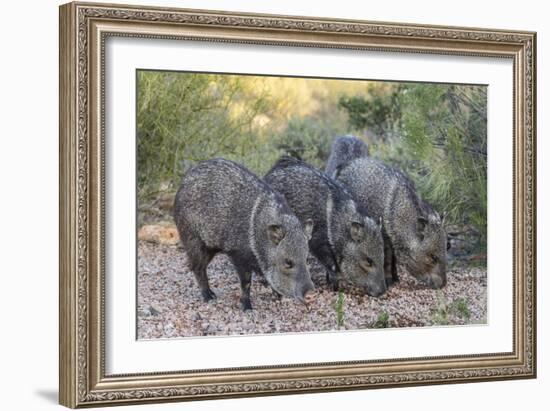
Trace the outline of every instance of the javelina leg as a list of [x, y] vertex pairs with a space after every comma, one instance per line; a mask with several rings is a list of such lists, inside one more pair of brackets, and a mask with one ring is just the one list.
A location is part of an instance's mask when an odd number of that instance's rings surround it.
[[399, 278], [397, 272], [397, 266], [395, 252], [392, 253], [391, 268], [391, 274], [393, 282], [395, 282], [399, 281]]
[[389, 243], [385, 241], [384, 244], [384, 271], [386, 283], [388, 287], [398, 280], [396, 268], [396, 261], [394, 252], [393, 248]]
[[240, 300], [242, 307], [244, 311], [253, 309], [250, 300], [250, 294], [251, 282], [252, 274], [246, 262], [246, 258], [243, 257], [237, 254], [232, 254], [230, 256], [233, 263], [238, 274], [240, 280], [241, 290], [241, 295]]
[[250, 300], [251, 277], [251, 275], [248, 271], [243, 273], [239, 273], [241, 287], [242, 293], [240, 299], [242, 306], [243, 310], [251, 310], [252, 306]]
[[265, 276], [262, 272], [258, 270], [256, 273], [257, 274], [256, 277], [258, 279], [259, 283], [266, 287], [269, 287], [269, 284]]
[[336, 271], [336, 266], [329, 244], [325, 244], [314, 248], [318, 251], [314, 254], [326, 269], [326, 279], [327, 285], [333, 289], [333, 291], [339, 291], [339, 284], [338, 275]]
[[198, 283], [201, 290], [201, 293], [205, 302], [212, 300], [217, 298], [215, 293], [210, 288], [208, 279], [206, 271], [206, 267], [213, 257], [213, 254], [208, 256], [197, 268], [193, 270]]
[[195, 276], [205, 303], [216, 298], [215, 293], [210, 289], [206, 269], [208, 265], [216, 253], [215, 251], [209, 250], [201, 240], [196, 238], [187, 238], [184, 242], [184, 247], [187, 253], [189, 260], [191, 269]]
[[340, 287], [339, 281], [335, 273], [333, 272], [327, 271], [327, 283], [332, 289], [332, 290], [336, 292], [339, 291]]

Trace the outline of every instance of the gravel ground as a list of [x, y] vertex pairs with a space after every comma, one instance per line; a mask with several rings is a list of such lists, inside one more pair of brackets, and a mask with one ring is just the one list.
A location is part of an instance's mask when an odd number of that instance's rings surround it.
[[216, 335], [304, 332], [382, 327], [409, 327], [433, 325], [457, 325], [486, 323], [486, 268], [469, 267], [456, 261], [448, 273], [448, 285], [442, 290], [428, 290], [405, 272], [400, 273], [400, 281], [389, 289], [383, 297], [373, 298], [356, 289], [345, 288], [340, 298], [342, 310], [338, 316], [336, 308], [339, 293], [329, 290], [325, 283], [324, 269], [312, 257], [310, 266], [312, 277], [316, 286], [313, 303], [307, 307], [295, 300], [287, 298], [277, 299], [269, 288], [257, 277], [253, 278], [251, 296], [253, 311], [242, 312], [239, 300], [240, 288], [237, 276], [230, 261], [223, 255], [216, 256], [207, 269], [210, 285], [219, 298], [208, 303], [203, 302], [193, 274], [188, 269], [185, 253], [175, 245], [169, 245], [138, 241], [138, 339], [148, 339]]

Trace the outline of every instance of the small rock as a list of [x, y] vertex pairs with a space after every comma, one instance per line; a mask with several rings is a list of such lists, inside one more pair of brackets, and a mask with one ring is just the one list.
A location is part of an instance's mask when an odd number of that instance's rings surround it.
[[179, 242], [179, 236], [177, 230], [175, 226], [161, 225], [143, 225], [139, 230], [138, 235], [138, 239], [144, 241], [168, 245], [177, 245]]
[[155, 316], [160, 314], [161, 313], [161, 309], [158, 306], [151, 304], [148, 310], [150, 314], [151, 315]]

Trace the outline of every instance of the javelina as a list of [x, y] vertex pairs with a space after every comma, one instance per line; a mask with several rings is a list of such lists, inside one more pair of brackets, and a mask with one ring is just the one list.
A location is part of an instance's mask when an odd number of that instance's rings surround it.
[[357, 158], [366, 157], [369, 155], [369, 150], [367, 144], [353, 136], [342, 136], [335, 139], [331, 147], [331, 151], [326, 166], [325, 171], [329, 176], [334, 178], [335, 174], [339, 168], [346, 163]]
[[398, 280], [396, 264], [403, 264], [411, 275], [432, 288], [442, 288], [446, 283], [446, 260], [447, 238], [442, 219], [436, 211], [419, 197], [411, 180], [401, 172], [370, 157], [362, 157], [344, 164], [337, 170], [336, 177], [350, 192], [355, 199], [366, 208], [370, 216], [382, 218], [385, 253], [385, 265], [386, 280], [388, 284]]
[[205, 301], [216, 297], [209, 287], [206, 268], [216, 253], [224, 253], [229, 256], [239, 276], [242, 291], [241, 302], [244, 310], [251, 309], [250, 288], [252, 271], [262, 274], [276, 293], [305, 301], [306, 295], [313, 287], [306, 261], [308, 254], [308, 242], [312, 229], [312, 221], [304, 221], [304, 227], [286, 204], [285, 199], [244, 167], [224, 159], [212, 159], [198, 164], [184, 175], [175, 199], [174, 216], [184, 249], [188, 256], [191, 268], [195, 275]]
[[355, 202], [343, 187], [325, 174], [302, 161], [289, 157], [283, 157], [273, 166], [264, 179], [271, 187], [284, 195], [291, 209], [301, 221], [313, 220], [313, 233], [309, 243], [311, 251], [327, 269], [327, 281], [337, 288], [338, 280], [342, 279], [363, 288], [372, 296], [382, 295], [386, 289], [383, 267], [383, 243], [380, 225], [359, 210]]

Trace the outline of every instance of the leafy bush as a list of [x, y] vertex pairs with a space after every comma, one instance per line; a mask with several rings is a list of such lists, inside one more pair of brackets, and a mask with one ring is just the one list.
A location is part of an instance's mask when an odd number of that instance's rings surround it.
[[343, 109], [349, 114], [349, 123], [351, 128], [357, 130], [366, 130], [379, 140], [387, 141], [400, 126], [401, 109], [400, 92], [401, 86], [384, 86], [372, 84], [368, 89], [368, 97], [358, 95], [350, 96], [341, 96], [338, 103], [339, 108]]
[[266, 97], [262, 93], [262, 89], [244, 81], [242, 77], [205, 74], [147, 71], [138, 71], [137, 120], [137, 173], [138, 195], [141, 205], [155, 198], [159, 192], [174, 190], [186, 170], [195, 162], [222, 155], [229, 157], [240, 158], [258, 145], [250, 137], [252, 124], [255, 117], [266, 109]]
[[449, 302], [440, 294], [438, 303], [432, 312], [430, 321], [434, 325], [447, 325], [455, 321], [451, 321], [451, 317], [457, 317], [465, 320], [469, 320], [471, 316], [468, 300], [465, 298], [459, 298]]
[[345, 316], [345, 294], [341, 291], [339, 291], [337, 297], [335, 304], [336, 317], [337, 327], [339, 329], [344, 326]]
[[286, 154], [300, 158], [319, 168], [324, 168], [324, 163], [330, 152], [331, 145], [334, 137], [337, 133], [330, 125], [326, 125], [313, 118], [304, 118], [294, 117], [290, 119], [286, 128], [282, 133], [273, 137], [273, 144], [280, 154]]
[[389, 314], [387, 311], [384, 311], [380, 312], [377, 318], [377, 319], [373, 325], [373, 328], [388, 328], [389, 326]]
[[487, 208], [487, 164], [486, 87], [433, 85], [429, 87], [416, 85], [409, 88], [407, 93], [403, 96], [403, 106], [408, 108], [403, 110], [403, 131], [404, 161], [410, 165], [407, 169], [415, 181], [424, 198], [445, 213], [449, 222], [463, 226], [471, 226], [475, 229], [481, 247], [485, 247], [486, 240]]

